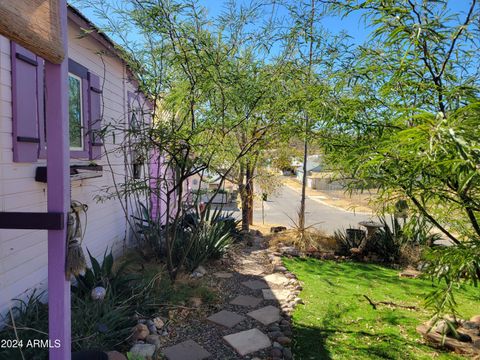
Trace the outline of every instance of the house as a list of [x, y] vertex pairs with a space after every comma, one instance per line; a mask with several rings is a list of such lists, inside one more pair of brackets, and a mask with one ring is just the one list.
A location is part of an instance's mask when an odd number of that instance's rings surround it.
[[[307, 187], [318, 190], [340, 190], [344, 188], [344, 184], [339, 181], [334, 179], [334, 174], [330, 171], [327, 170], [322, 162], [322, 158], [321, 155], [312, 155], [307, 157]], [[300, 164], [297, 168], [296, 175], [297, 181], [302, 181], [303, 177], [303, 164]]]
[[[96, 131], [106, 124], [129, 124], [131, 115], [136, 108], [145, 105], [137, 85], [126, 64], [110, 39], [96, 30], [93, 24], [73, 7], [68, 7], [68, 67], [70, 144], [71, 198], [88, 205], [88, 219], [83, 244], [96, 257], [101, 257], [107, 248], [119, 254], [129, 243], [133, 231], [127, 225], [124, 209], [118, 200], [95, 201], [102, 188], [114, 185], [112, 172], [121, 178], [128, 171], [138, 171], [127, 167], [139, 166], [130, 154], [125, 158], [109, 152], [123, 138], [121, 133], [101, 139]], [[46, 213], [47, 205], [45, 99], [44, 79], [45, 73], [43, 59], [5, 37], [0, 36], [0, 213], [25, 212]], [[21, 298], [36, 288], [45, 289], [47, 284], [47, 230], [0, 229], [0, 316], [5, 314], [13, 298]], [[129, 214], [133, 211], [129, 202], [125, 202], [125, 209]], [[37, 221], [33, 218], [27, 221]]]

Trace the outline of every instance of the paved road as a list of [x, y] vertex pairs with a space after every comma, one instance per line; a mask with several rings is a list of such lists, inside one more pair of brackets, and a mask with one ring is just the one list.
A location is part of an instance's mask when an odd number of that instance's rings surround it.
[[[357, 213], [330, 206], [324, 203], [317, 196], [308, 196], [306, 202], [306, 225], [312, 225], [331, 234], [336, 230], [352, 226], [358, 228], [358, 222], [372, 219], [371, 214]], [[280, 191], [278, 195], [270, 198], [264, 203], [265, 209], [265, 223], [276, 224], [281, 224], [290, 227], [293, 225], [291, 218], [297, 221], [298, 217], [297, 213], [300, 203], [300, 191], [286, 186], [284, 186]], [[262, 224], [262, 218], [261, 205], [255, 206], [254, 217], [254, 222]]]

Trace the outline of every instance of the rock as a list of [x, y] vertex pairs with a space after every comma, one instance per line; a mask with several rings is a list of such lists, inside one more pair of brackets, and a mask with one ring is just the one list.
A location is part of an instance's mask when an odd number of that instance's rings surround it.
[[276, 339], [283, 336], [284, 334], [280, 331], [271, 331], [273, 332], [269, 332], [268, 335], [270, 338], [275, 340]]
[[157, 317], [153, 319], [153, 322], [156, 328], [158, 329], [162, 329], [164, 326], [164, 321], [159, 317]]
[[141, 356], [145, 358], [150, 359], [152, 358], [156, 350], [156, 349], [155, 345], [151, 344], [136, 344], [130, 349], [130, 353], [133, 355]]
[[150, 333], [151, 334], [157, 334], [157, 329], [153, 321], [151, 320], [147, 320], [146, 325], [147, 326]]
[[281, 349], [283, 348], [281, 344], [277, 342], [273, 342], [273, 348]]
[[290, 338], [285, 336], [281, 336], [276, 339], [277, 342], [284, 346], [287, 346], [291, 344], [291, 340]]
[[304, 304], [303, 300], [301, 298], [297, 297], [293, 300], [293, 301], [295, 305], [302, 304]]
[[148, 335], [146, 338], [146, 343], [150, 344], [155, 345], [156, 350], [158, 350], [161, 346], [160, 336], [158, 335]]
[[452, 331], [451, 326], [453, 326], [453, 324], [451, 322], [450, 325], [448, 320], [439, 320], [434, 327], [434, 331], [440, 334], [445, 335], [449, 335]]
[[275, 266], [273, 271], [276, 272], [286, 272], [287, 270], [287, 268], [281, 265], [277, 265]]
[[295, 257], [299, 256], [300, 254], [299, 250], [292, 246], [285, 246], [287, 247], [283, 247], [279, 250], [284, 254], [289, 255]]
[[455, 336], [456, 339], [462, 342], [472, 342], [472, 339], [470, 335], [461, 332], [457, 332], [457, 336]]
[[277, 226], [275, 227], [271, 227], [270, 229], [270, 233], [277, 233], [282, 232], [287, 230], [288, 229], [284, 226]]
[[463, 321], [462, 324], [463, 327], [467, 329], [472, 330], [479, 329], [480, 327], [480, 323], [478, 323], [471, 321]]
[[197, 297], [192, 297], [191, 299], [190, 297], [190, 302], [193, 307], [198, 308], [203, 304], [201, 303], [203, 303], [201, 298]]
[[107, 352], [108, 358], [108, 360], [127, 360], [127, 357], [124, 355], [116, 351], [109, 351], [111, 352]]
[[200, 264], [190, 275], [190, 277], [194, 278], [198, 278], [202, 277], [207, 274], [207, 273], [206, 269], [202, 266]]
[[279, 331], [281, 330], [280, 326], [276, 323], [274, 323], [268, 326], [268, 330], [272, 332], [275, 331]]
[[293, 334], [291, 330], [284, 330], [284, 335], [288, 337], [291, 337]]
[[472, 322], [476, 323], [480, 325], [480, 315], [476, 315], [474, 316], [469, 320]]
[[280, 326], [290, 326], [290, 322], [288, 320], [284, 319], [282, 319], [280, 323]]
[[274, 358], [281, 358], [283, 355], [282, 350], [279, 348], [274, 347], [271, 351], [271, 357]]
[[145, 340], [145, 339], [150, 333], [148, 328], [147, 325], [143, 324], [137, 324], [133, 329], [133, 333], [132, 337], [134, 341], [139, 340]]
[[95, 287], [91, 292], [91, 296], [92, 300], [95, 300], [100, 301], [104, 299], [106, 295], [106, 289], [103, 287]]
[[284, 348], [283, 351], [283, 355], [284, 359], [289, 360], [293, 359], [293, 355], [291, 349], [289, 348]]

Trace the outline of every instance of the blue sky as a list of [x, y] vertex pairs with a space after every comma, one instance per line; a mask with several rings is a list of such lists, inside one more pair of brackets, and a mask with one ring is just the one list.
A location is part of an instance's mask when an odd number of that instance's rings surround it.
[[[337, 34], [343, 31], [350, 35], [354, 43], [363, 43], [367, 38], [371, 30], [366, 24], [358, 11], [343, 18], [336, 16], [323, 17], [320, 24], [332, 34]], [[220, 15], [225, 9], [225, 0], [198, 0], [199, 4], [205, 7], [210, 17], [214, 18]], [[98, 18], [91, 10], [82, 6], [82, 2], [90, 2], [83, 0], [71, 0], [71, 3], [77, 7], [92, 21], [101, 27], [103, 23], [102, 19]], [[471, 2], [470, 0], [450, 0], [448, 3], [449, 8], [456, 12], [465, 13]], [[251, 0], [237, 0], [238, 4], [248, 5]], [[284, 8], [278, 12], [281, 16], [285, 16], [287, 12]], [[106, 0], [113, 4], [118, 3], [118, 0]], [[135, 34], [129, 34], [135, 39]], [[113, 40], [116, 40], [113, 35]]]

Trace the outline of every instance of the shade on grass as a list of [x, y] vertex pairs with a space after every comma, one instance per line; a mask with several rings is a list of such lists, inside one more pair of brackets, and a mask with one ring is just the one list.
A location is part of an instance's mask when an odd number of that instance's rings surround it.
[[[295, 343], [294, 352], [297, 359], [409, 359], [462, 359], [458, 355], [435, 349], [427, 345], [415, 329], [417, 325], [429, 319], [430, 315], [423, 305], [425, 295], [432, 289], [432, 283], [427, 280], [399, 278], [398, 271], [376, 265], [347, 262], [320, 261], [313, 259], [284, 259], [288, 269], [295, 274], [303, 284], [303, 290], [300, 295], [306, 304], [296, 308], [293, 317]], [[480, 290], [476, 288], [466, 288], [457, 297], [460, 315], [467, 318], [475, 314], [480, 314]], [[375, 311], [363, 295], [368, 296], [373, 302], [388, 301], [401, 305], [416, 306], [419, 310], [411, 310], [381, 305]]]

